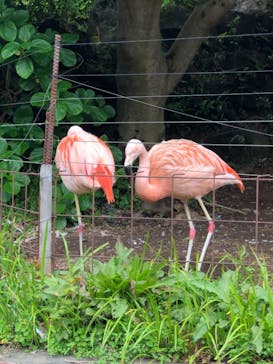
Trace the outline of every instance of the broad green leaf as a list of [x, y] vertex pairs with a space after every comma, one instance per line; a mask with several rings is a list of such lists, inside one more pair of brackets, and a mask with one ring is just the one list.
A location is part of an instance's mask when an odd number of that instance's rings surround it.
[[208, 329], [207, 324], [204, 318], [205, 317], [201, 317], [198, 324], [197, 325], [193, 333], [193, 341], [196, 342], [200, 339], [207, 333]]
[[17, 35], [17, 28], [13, 21], [9, 20], [7, 20], [0, 23], [0, 36], [5, 40], [9, 42], [11, 42], [15, 40]]
[[18, 75], [24, 79], [26, 79], [33, 73], [34, 69], [33, 63], [31, 59], [29, 58], [25, 58], [18, 60], [16, 64], [16, 71]]
[[61, 35], [62, 39], [62, 44], [72, 43], [76, 43], [79, 39], [79, 35], [77, 34], [64, 33]]
[[19, 27], [26, 23], [29, 19], [29, 12], [26, 10], [16, 10], [14, 13], [12, 18], [15, 24]]
[[120, 164], [123, 160], [123, 154], [120, 149], [114, 146], [110, 146], [110, 148], [113, 154], [115, 162], [118, 164]]
[[69, 67], [75, 66], [77, 62], [76, 54], [72, 51], [70, 49], [62, 48], [61, 47], [60, 56], [60, 61], [64, 66]]
[[0, 155], [7, 151], [8, 147], [8, 143], [4, 138], [0, 138]]
[[21, 185], [14, 180], [15, 181], [6, 181], [3, 186], [3, 190], [8, 193], [12, 195], [15, 195], [19, 193], [21, 188]]
[[36, 31], [35, 27], [31, 24], [25, 24], [20, 28], [18, 32], [18, 36], [21, 41], [26, 42], [30, 40], [32, 38]]
[[72, 87], [72, 83], [71, 83], [67, 81], [62, 80], [58, 81], [58, 83], [57, 90], [59, 95], [65, 92]]
[[91, 114], [95, 122], [97, 122], [101, 123], [106, 121], [107, 120], [107, 116], [105, 112], [100, 108], [94, 105], [92, 105], [90, 106]]
[[45, 73], [43, 74], [38, 74], [38, 82], [40, 82], [40, 84], [43, 90], [46, 91], [51, 82], [51, 78], [50, 74], [45, 74]]
[[106, 114], [108, 118], [112, 118], [115, 117], [116, 113], [115, 109], [110, 105], [104, 105], [103, 108], [103, 110]]
[[24, 106], [19, 106], [15, 111], [14, 113], [13, 120], [15, 124], [27, 124], [32, 123], [33, 119], [33, 112], [32, 107], [31, 107], [28, 105], [22, 105]]
[[39, 52], [41, 53], [31, 53], [31, 57], [34, 62], [36, 63], [35, 72], [38, 76], [39, 77], [44, 74], [45, 76], [45, 73], [49, 74], [51, 77], [52, 64], [52, 60], [51, 53], [46, 53], [48, 54], [43, 53]]
[[30, 134], [29, 134], [31, 138], [38, 139], [38, 141], [43, 140], [44, 138], [44, 131], [40, 126], [36, 125], [32, 125], [30, 129]]
[[91, 99], [95, 97], [95, 93], [92, 89], [88, 89], [78, 88], [75, 93], [76, 94], [81, 98], [84, 99], [86, 99], [87, 102], [90, 102], [90, 98]]
[[9, 158], [11, 159], [7, 161], [8, 170], [11, 171], [18, 171], [23, 167], [23, 163], [20, 157], [17, 157], [13, 155]]
[[117, 298], [115, 301], [111, 302], [112, 312], [112, 313], [113, 318], [118, 318], [124, 315], [126, 312], [128, 308], [128, 304], [126, 300], [125, 299]]
[[24, 90], [25, 91], [31, 91], [36, 85], [36, 84], [35, 80], [30, 78], [26, 79], [24, 79], [20, 78], [19, 80], [19, 84], [20, 88]]
[[49, 97], [46, 93], [42, 92], [39, 92], [32, 95], [30, 102], [32, 106], [39, 107], [45, 106], [48, 101], [49, 101]]
[[45, 40], [41, 39], [35, 39], [31, 41], [30, 50], [36, 52], [42, 53], [46, 53], [52, 51], [53, 48], [51, 44]]
[[66, 227], [67, 223], [67, 219], [66, 218], [61, 216], [62, 217], [57, 217], [56, 220], [56, 229], [58, 230], [62, 230]]
[[63, 96], [63, 100], [61, 100], [65, 103], [67, 110], [67, 112], [73, 115], [79, 115], [83, 110], [83, 106], [81, 101], [75, 94], [68, 92], [66, 92]]
[[65, 103], [61, 101], [58, 101], [56, 105], [56, 110], [55, 115], [57, 123], [58, 122], [64, 119], [66, 115], [67, 111], [67, 108]]
[[84, 118], [80, 115], [73, 115], [69, 114], [71, 115], [67, 115], [67, 120], [71, 122], [71, 124], [80, 125], [84, 122]]
[[100, 95], [99, 94], [96, 98], [96, 102], [98, 105], [98, 106], [102, 108], [105, 104], [105, 99]]
[[0, 170], [2, 171], [6, 171], [8, 168], [7, 162], [5, 161], [1, 161], [0, 164]]
[[7, 43], [1, 50], [1, 55], [3, 59], [7, 59], [13, 56], [14, 54], [19, 55], [20, 51], [21, 48], [19, 43], [17, 42], [9, 42], [11, 43]]
[[33, 152], [31, 152], [29, 157], [30, 161], [35, 162], [41, 163], [43, 161], [43, 157], [44, 149], [42, 148], [36, 148], [31, 151]]
[[15, 179], [16, 183], [17, 183], [22, 186], [25, 186], [29, 184], [30, 182], [30, 177], [28, 175], [21, 173], [23, 174], [19, 174], [19, 173], [15, 175]]
[[21, 156], [28, 150], [30, 146], [29, 142], [22, 142], [18, 143], [17, 141], [11, 141], [10, 140], [9, 145], [12, 151], [12, 154], [16, 154], [17, 156]]
[[81, 209], [81, 211], [86, 211], [86, 210], [91, 208], [92, 206], [92, 194], [86, 195], [88, 194], [80, 196], [79, 200]]
[[5, 203], [6, 203], [10, 201], [12, 197], [12, 194], [9, 193], [3, 190], [2, 193], [2, 202]]
[[62, 203], [58, 202], [56, 208], [56, 213], [59, 214], [63, 214], [65, 212], [66, 208], [66, 204], [64, 203]]

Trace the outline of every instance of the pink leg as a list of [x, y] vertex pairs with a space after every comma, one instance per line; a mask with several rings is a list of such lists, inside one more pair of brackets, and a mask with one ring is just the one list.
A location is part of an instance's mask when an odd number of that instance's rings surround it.
[[215, 230], [215, 225], [206, 208], [201, 198], [196, 199], [199, 203], [207, 219], [209, 224], [208, 228], [208, 232], [200, 257], [198, 265], [198, 270], [200, 271], [202, 267], [202, 264], [204, 260], [207, 249], [210, 243], [212, 237]]
[[79, 240], [79, 244], [80, 256], [84, 255], [83, 254], [83, 226], [81, 219], [80, 207], [78, 197], [75, 193], [74, 195], [75, 201], [77, 214], [78, 222], [78, 228]]
[[185, 270], [188, 271], [191, 258], [191, 254], [194, 240], [196, 232], [191, 216], [189, 208], [187, 202], [184, 202], [184, 206], [186, 215], [189, 225], [190, 229], [189, 230], [189, 240], [187, 253], [186, 258]]

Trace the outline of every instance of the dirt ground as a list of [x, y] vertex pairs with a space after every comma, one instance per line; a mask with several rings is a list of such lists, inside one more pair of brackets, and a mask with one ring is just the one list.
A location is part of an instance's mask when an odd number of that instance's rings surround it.
[[[207, 208], [214, 218], [216, 229], [205, 259], [204, 270], [216, 265], [226, 253], [238, 258], [243, 246], [249, 255], [246, 260], [246, 264], [255, 264], [255, 259], [251, 250], [255, 251], [260, 257], [264, 257], [269, 268], [273, 272], [273, 172], [271, 175], [263, 176], [258, 179], [253, 176], [242, 176], [246, 188], [243, 195], [236, 186], [225, 186], [216, 191], [215, 196], [209, 195], [207, 199]], [[183, 209], [183, 205], [178, 201], [174, 201], [173, 217], [171, 213], [170, 199], [152, 207], [144, 206], [135, 211], [122, 212], [113, 208], [102, 216], [94, 218], [93, 228], [91, 222], [91, 216], [84, 216], [83, 221], [85, 225], [83, 234], [85, 249], [89, 247], [93, 250], [105, 243], [109, 243], [104, 249], [94, 255], [96, 259], [107, 260], [115, 253], [115, 245], [119, 242], [126, 246], [130, 247], [136, 252], [141, 254], [145, 245], [147, 249], [145, 259], [173, 258], [174, 254], [174, 243], [178, 259], [183, 262], [186, 256], [188, 241], [188, 226]], [[196, 236], [192, 256], [193, 265], [196, 261], [196, 257], [201, 251], [207, 232], [208, 225], [197, 203], [193, 202], [190, 206], [196, 230]], [[69, 251], [72, 258], [79, 255], [79, 248], [77, 226], [67, 229], [64, 233], [69, 246]], [[62, 236], [57, 232], [55, 240], [54, 259], [55, 268], [65, 268], [64, 247]], [[24, 247], [27, 252], [33, 251], [33, 242], [24, 242]], [[225, 260], [224, 264], [228, 265], [229, 261]]]

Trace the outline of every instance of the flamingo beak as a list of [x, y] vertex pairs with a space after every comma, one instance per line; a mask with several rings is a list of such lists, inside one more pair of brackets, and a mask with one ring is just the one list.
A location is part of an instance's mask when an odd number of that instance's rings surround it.
[[131, 176], [133, 173], [132, 169], [132, 165], [125, 165], [124, 167], [126, 175], [129, 176]]

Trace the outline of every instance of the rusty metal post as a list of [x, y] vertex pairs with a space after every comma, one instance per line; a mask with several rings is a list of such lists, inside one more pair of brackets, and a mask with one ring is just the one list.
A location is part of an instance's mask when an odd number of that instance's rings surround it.
[[40, 215], [39, 238], [39, 257], [44, 273], [52, 273], [52, 157], [53, 147], [54, 127], [56, 103], [57, 86], [58, 80], [59, 61], [61, 41], [61, 35], [55, 35], [54, 52], [52, 75], [50, 108], [46, 115], [45, 137], [43, 161], [40, 172]]

